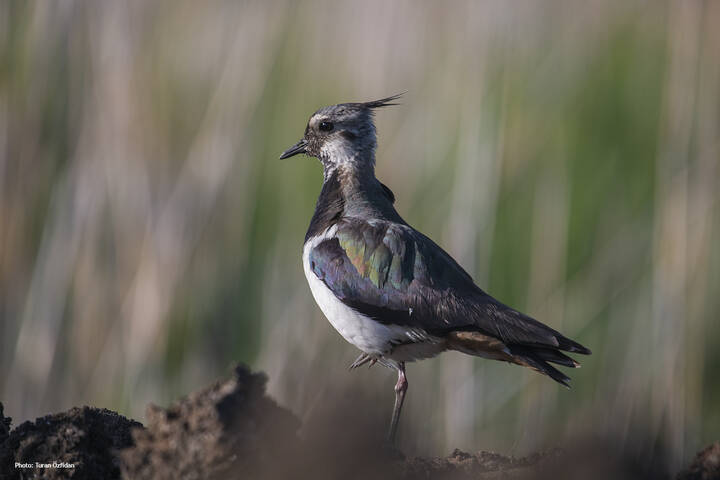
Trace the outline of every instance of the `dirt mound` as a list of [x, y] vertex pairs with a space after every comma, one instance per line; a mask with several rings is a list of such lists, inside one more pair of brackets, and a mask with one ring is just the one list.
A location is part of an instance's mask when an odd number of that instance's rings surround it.
[[[182, 479], [309, 478], [314, 480], [335, 479], [436, 479], [643, 478], [647, 476], [613, 458], [610, 450], [593, 443], [574, 452], [554, 451], [518, 458], [487, 452], [472, 454], [457, 450], [447, 457], [429, 458], [405, 458], [400, 452], [388, 448], [382, 438], [384, 415], [374, 415], [363, 398], [353, 397], [346, 401], [331, 398], [316, 417], [308, 417], [299, 435], [300, 421], [288, 410], [279, 406], [265, 394], [266, 377], [240, 366], [235, 369], [231, 378], [185, 397], [166, 409], [151, 405], [147, 409], [147, 427], [107, 410], [83, 407], [25, 422], [13, 430], [0, 405], [0, 479], [38, 478], [109, 479]], [[720, 444], [714, 444], [700, 453], [690, 467], [677, 476], [678, 480], [706, 480], [720, 478]]]
[[698, 453], [689, 467], [681, 472], [677, 477], [677, 480], [715, 480], [720, 479], [720, 442], [716, 442]]
[[147, 428], [133, 431], [135, 446], [121, 452], [124, 477], [135, 479], [193, 479], [247, 477], [269, 470], [297, 442], [296, 431], [301, 423], [287, 410], [280, 407], [265, 394], [265, 375], [250, 372], [246, 367], [237, 367], [232, 378], [184, 398], [166, 410], [152, 405], [147, 410]]
[[[457, 451], [447, 458], [425, 459], [407, 459], [400, 453], [387, 447], [382, 438], [383, 426], [366, 411], [359, 410], [364, 401], [332, 402], [317, 418], [309, 417], [301, 439], [297, 433], [301, 423], [290, 411], [279, 406], [265, 394], [266, 377], [239, 365], [231, 378], [185, 397], [166, 409], [152, 405], [148, 407], [146, 427], [107, 410], [84, 407], [26, 422], [10, 432], [10, 419], [3, 417], [0, 423], [0, 479], [37, 478], [175, 479], [293, 478], [336, 479], [486, 478], [477, 476], [489, 472], [516, 471], [540, 460], [540, 456], [520, 460], [487, 453], [472, 455]], [[15, 461], [25, 464], [66, 462], [58, 468], [15, 468]]]
[[562, 455], [559, 450], [543, 453], [539, 453], [523, 458], [510, 457], [491, 452], [480, 452], [472, 454], [456, 449], [449, 457], [435, 458], [427, 458], [417, 457], [406, 461], [401, 467], [402, 478], [414, 478], [485, 479], [502, 478], [506, 479], [519, 478], [527, 478], [534, 475], [534, 467], [549, 464], [552, 459]]
[[8, 437], [10, 433], [11, 418], [4, 416], [4, 408], [1, 402], [0, 405], [0, 446], [2, 446]]
[[[143, 427], [140, 423], [125, 418], [109, 410], [87, 407], [77, 408], [68, 411], [39, 418], [34, 422], [25, 422], [8, 434], [10, 419], [3, 417], [0, 423], [0, 439], [4, 434], [5, 440], [0, 446], [0, 478], [6, 479], [25, 478], [120, 478], [120, 462], [115, 453], [134, 444], [129, 431], [134, 427]], [[23, 465], [16, 469], [16, 462]], [[3, 408], [0, 404], [0, 417]], [[39, 464], [51, 465], [50, 468]]]

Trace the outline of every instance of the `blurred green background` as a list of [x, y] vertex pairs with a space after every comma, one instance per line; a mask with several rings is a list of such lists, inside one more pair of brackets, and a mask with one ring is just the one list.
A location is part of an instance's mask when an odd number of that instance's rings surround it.
[[720, 437], [720, 60], [720, 1], [360, 2], [162, 1], [68, 2], [0, 2], [0, 399], [16, 422], [83, 404], [107, 407], [141, 420], [147, 402], [164, 404], [227, 373], [229, 364], [240, 360], [268, 373], [270, 394], [305, 419], [327, 394], [353, 385], [366, 391], [391, 413], [394, 373], [381, 368], [350, 373], [345, 369], [358, 353], [329, 326], [313, 302], [301, 268], [301, 245], [323, 177], [315, 159], [276, 160], [280, 152], [300, 138], [309, 114], [327, 104], [374, 99], [407, 90], [401, 105], [378, 112], [378, 176], [396, 192], [398, 209], [407, 221], [445, 247], [488, 292], [586, 344], [595, 353], [573, 372], [572, 391], [519, 367], [451, 354], [408, 367], [410, 390], [401, 426], [402, 444], [410, 451], [440, 455], [455, 447], [521, 454], [589, 433], [631, 442], [637, 429], [668, 445], [672, 465], [683, 463], [701, 446]]

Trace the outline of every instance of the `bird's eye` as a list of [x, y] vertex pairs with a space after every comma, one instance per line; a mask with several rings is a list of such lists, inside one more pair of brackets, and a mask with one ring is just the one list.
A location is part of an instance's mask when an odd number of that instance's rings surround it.
[[319, 130], [324, 131], [329, 131], [333, 130], [334, 126], [331, 122], [324, 121], [319, 124]]

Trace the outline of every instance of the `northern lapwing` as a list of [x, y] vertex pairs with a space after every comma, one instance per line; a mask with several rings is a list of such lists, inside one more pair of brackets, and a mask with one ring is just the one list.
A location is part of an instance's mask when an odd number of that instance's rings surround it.
[[405, 370], [406, 362], [433, 357], [447, 350], [508, 362], [531, 368], [566, 386], [569, 378], [549, 363], [578, 368], [579, 363], [561, 352], [591, 354], [590, 350], [542, 323], [500, 302], [483, 291], [454, 259], [432, 240], [408, 225], [394, 208], [394, 194], [375, 177], [376, 131], [372, 117], [376, 109], [395, 104], [396, 96], [363, 103], [345, 103], [321, 108], [310, 117], [302, 139], [281, 154], [281, 160], [301, 153], [318, 158], [323, 166], [324, 182], [305, 238], [302, 260], [305, 274], [315, 301], [334, 328], [349, 342], [363, 351], [350, 368], [376, 362], [398, 370], [394, 407], [388, 435], [389, 442], [394, 443], [399, 418], [408, 386]]

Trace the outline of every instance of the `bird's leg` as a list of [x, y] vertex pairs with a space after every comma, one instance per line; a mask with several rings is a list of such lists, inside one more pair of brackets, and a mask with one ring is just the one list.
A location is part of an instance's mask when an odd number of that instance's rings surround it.
[[394, 445], [398, 423], [404, 400], [406, 392], [408, 388], [408, 382], [405, 373], [405, 362], [399, 362], [397, 367], [398, 373], [398, 379], [395, 388], [395, 401], [388, 437], [388, 442], [392, 445]]

